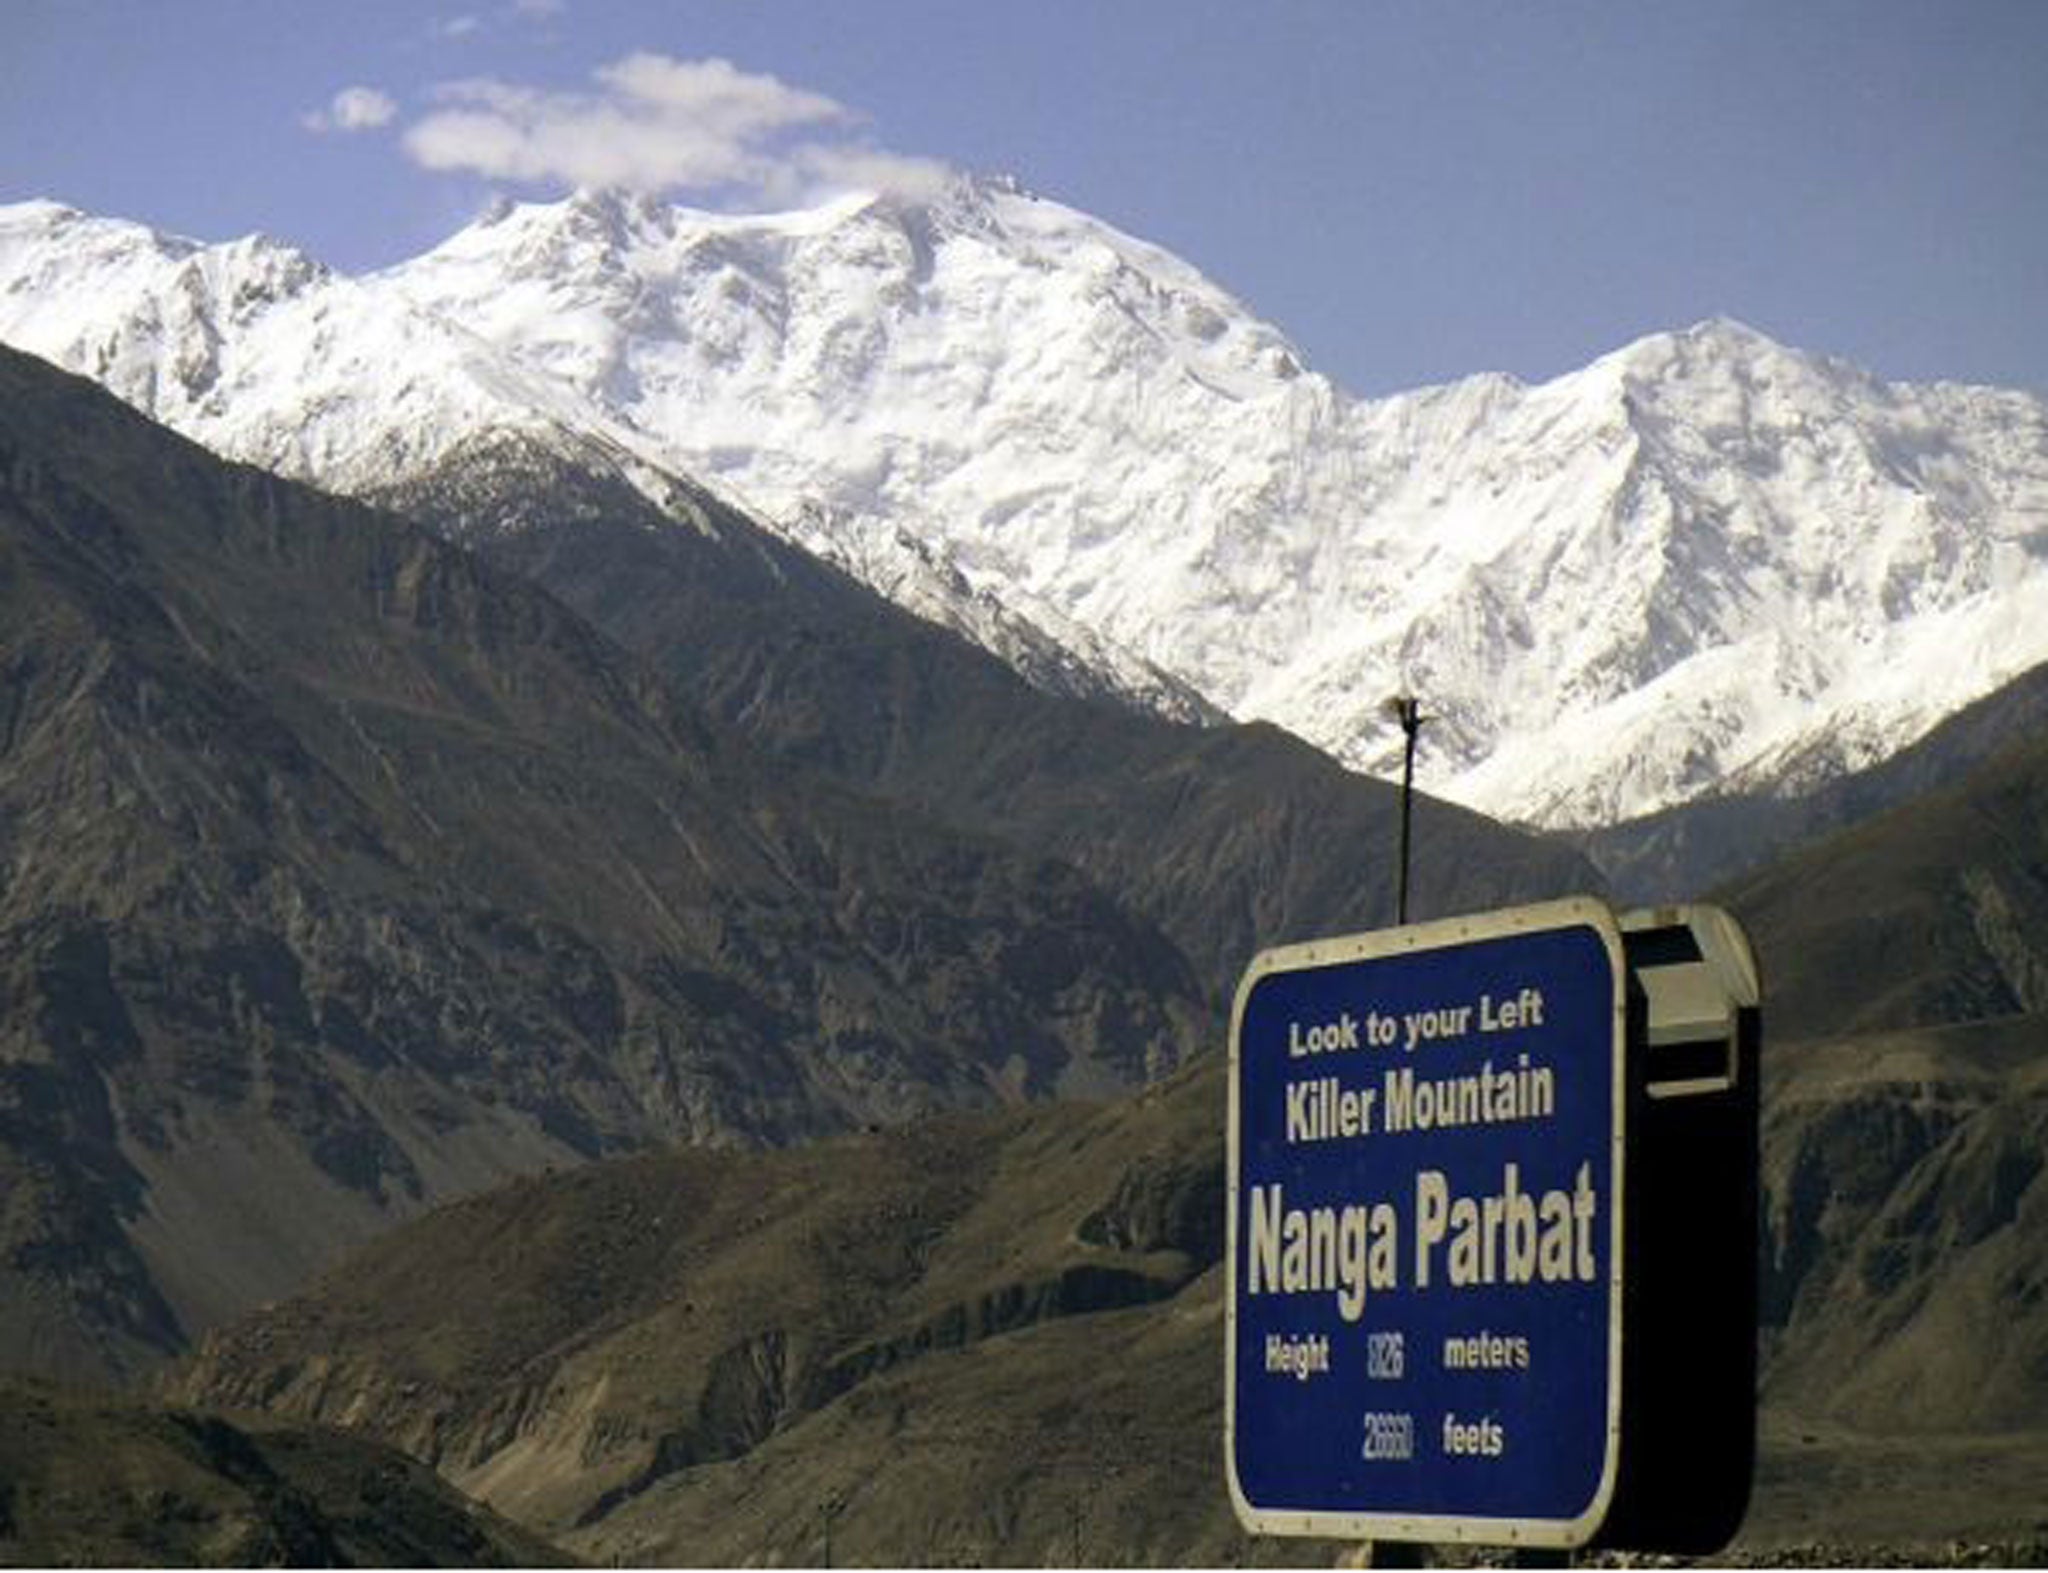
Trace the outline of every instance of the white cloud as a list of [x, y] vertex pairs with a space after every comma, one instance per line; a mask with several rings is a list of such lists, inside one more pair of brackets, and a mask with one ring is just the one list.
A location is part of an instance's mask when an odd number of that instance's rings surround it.
[[350, 86], [336, 93], [327, 106], [302, 116], [302, 124], [318, 133], [351, 133], [380, 128], [390, 123], [397, 116], [398, 106], [390, 96], [377, 89], [361, 86]]
[[568, 8], [565, 0], [511, 0], [481, 11], [471, 11], [435, 17], [427, 24], [426, 35], [431, 40], [449, 42], [478, 38], [509, 26], [538, 26], [564, 16]]
[[508, 182], [623, 187], [646, 191], [721, 191], [785, 201], [830, 185], [925, 191], [946, 179], [945, 165], [881, 151], [862, 140], [861, 118], [829, 97], [739, 68], [724, 59], [683, 60], [639, 51], [596, 70], [592, 92], [545, 91], [484, 78], [445, 83], [434, 93], [441, 106], [408, 128], [403, 144], [414, 161], [429, 169], [472, 172]]
[[596, 76], [615, 100], [646, 106], [656, 117], [692, 122], [710, 132], [740, 139], [795, 125], [842, 122], [853, 117], [829, 97], [786, 85], [772, 75], [744, 72], [720, 57], [686, 62], [643, 50], [597, 70]]
[[809, 178], [804, 183], [811, 187], [886, 191], [914, 199], [934, 197], [954, 177], [955, 171], [941, 160], [894, 154], [882, 150], [850, 145], [813, 144], [795, 150], [792, 167]]

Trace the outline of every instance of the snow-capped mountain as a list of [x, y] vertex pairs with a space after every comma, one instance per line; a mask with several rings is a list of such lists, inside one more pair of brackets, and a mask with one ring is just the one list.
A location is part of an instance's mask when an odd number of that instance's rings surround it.
[[288, 245], [257, 235], [214, 247], [41, 201], [0, 209], [0, 333], [9, 343], [92, 378], [155, 419], [234, 458], [343, 491], [358, 491], [440, 459], [472, 432], [488, 429], [617, 441], [600, 414], [553, 380], [531, 373], [444, 317], [418, 309], [395, 294], [334, 273]]
[[[645, 463], [707, 479], [894, 597], [1003, 649], [1004, 628], [1023, 625], [1089, 664], [1122, 662], [1125, 692], [1145, 692], [1148, 661], [1236, 716], [1274, 719], [1364, 770], [1387, 770], [1400, 741], [1382, 702], [1399, 690], [1425, 698], [1424, 786], [1494, 813], [1549, 824], [1599, 823], [1728, 786], [1800, 783], [1885, 756], [1970, 699], [2048, 656], [2048, 405], [2019, 392], [1891, 384], [1721, 320], [1649, 338], [1539, 387], [1492, 375], [1368, 403], [1310, 371], [1282, 335], [1170, 254], [1004, 182], [965, 180], [930, 204], [853, 196], [807, 212], [733, 218], [607, 193], [498, 209], [427, 255], [363, 280], [339, 279], [281, 247], [89, 240], [100, 223], [39, 205], [0, 211], [0, 337], [95, 376], [200, 441], [339, 486], [371, 491], [415, 461], [425, 425], [440, 439], [504, 418], [595, 432]], [[170, 288], [136, 248], [170, 259], [194, 281]]]
[[[668, 450], [676, 446], [638, 429], [629, 411], [470, 331], [476, 311], [420, 305], [385, 279], [342, 277], [290, 246], [261, 235], [213, 246], [41, 201], [0, 207], [0, 340], [94, 379], [153, 418], [228, 457], [373, 500], [480, 443], [514, 434], [590, 467], [617, 472], [671, 513], [702, 523]], [[1046, 688], [1076, 695], [1109, 694], [1181, 719], [1212, 720], [1221, 713], [1190, 686], [1045, 606], [1025, 612], [966, 582], [937, 544], [903, 539], [849, 567], [919, 614], [958, 628]], [[567, 209], [570, 228], [584, 208], [615, 212], [611, 198]]]

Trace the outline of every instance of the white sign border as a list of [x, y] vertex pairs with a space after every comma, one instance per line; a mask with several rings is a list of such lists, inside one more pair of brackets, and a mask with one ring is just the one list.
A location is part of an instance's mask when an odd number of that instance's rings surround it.
[[[1605, 1521], [1615, 1494], [1621, 1456], [1625, 1171], [1627, 970], [1618, 920], [1610, 905], [1597, 897], [1573, 896], [1511, 908], [1278, 947], [1258, 953], [1244, 973], [1234, 999], [1229, 1029], [1226, 1197], [1225, 1396], [1223, 1438], [1226, 1477], [1233, 1510], [1247, 1532], [1255, 1534], [1430, 1543], [1452, 1543], [1573, 1549], [1587, 1545]], [[1245, 1497], [1236, 1469], [1236, 1352], [1240, 1270], [1239, 1209], [1241, 1174], [1240, 1066], [1242, 1024], [1251, 993], [1267, 976], [1434, 950], [1480, 941], [1581, 927], [1593, 928], [1607, 949], [1613, 986], [1611, 1192], [1608, 1289], [1609, 1331], [1606, 1445], [1600, 1482], [1584, 1513], [1571, 1520], [1398, 1514], [1259, 1508]]]

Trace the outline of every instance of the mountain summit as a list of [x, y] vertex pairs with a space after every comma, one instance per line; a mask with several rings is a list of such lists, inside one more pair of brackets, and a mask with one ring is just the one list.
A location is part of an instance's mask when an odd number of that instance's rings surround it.
[[[1287, 339], [1177, 257], [1010, 182], [962, 177], [929, 203], [855, 194], [804, 212], [733, 217], [603, 191], [499, 208], [424, 256], [359, 281], [311, 270], [246, 322], [203, 265], [216, 251], [112, 229], [35, 204], [0, 211], [0, 336], [100, 378], [155, 415], [224, 451], [356, 491], [401, 482], [429, 444], [501, 424], [601, 436], [611, 451], [702, 478], [905, 605], [980, 639], [1030, 671], [1018, 650], [1063, 646], [1126, 695], [1279, 722], [1362, 770], [1391, 769], [1401, 742], [1381, 703], [1396, 690], [1420, 692], [1432, 715], [1421, 770], [1429, 788], [1495, 814], [1551, 825], [1603, 823], [1735, 785], [1785, 790], [1879, 759], [2048, 653], [2048, 405], [2021, 392], [1894, 384], [1722, 319], [1651, 337], [1541, 386], [1490, 375], [1377, 401], [1356, 400], [1310, 369]], [[185, 364], [199, 344], [223, 367], [199, 396], [159, 368]]]

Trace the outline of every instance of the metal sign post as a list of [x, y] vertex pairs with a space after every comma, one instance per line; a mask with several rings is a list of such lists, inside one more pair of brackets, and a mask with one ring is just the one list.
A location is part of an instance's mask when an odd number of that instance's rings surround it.
[[1408, 923], [1414, 765], [1420, 728], [1428, 718], [1421, 714], [1420, 699], [1403, 694], [1387, 700], [1387, 708], [1401, 727], [1404, 735], [1403, 771], [1401, 788], [1396, 911], [1396, 923], [1402, 926]]

